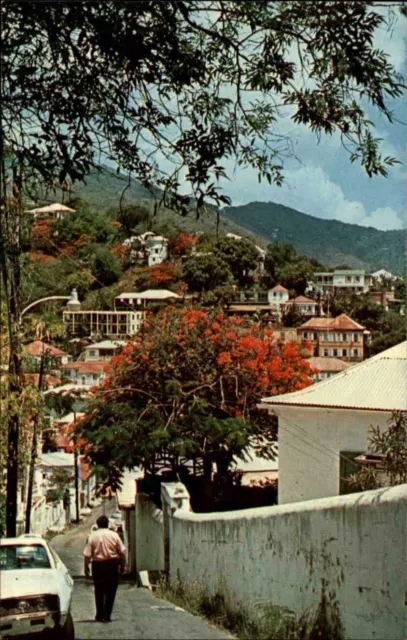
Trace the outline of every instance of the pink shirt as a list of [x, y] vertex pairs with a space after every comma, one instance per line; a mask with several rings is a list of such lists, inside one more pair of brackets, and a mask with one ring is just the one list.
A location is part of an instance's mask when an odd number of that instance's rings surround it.
[[84, 551], [84, 557], [99, 561], [117, 559], [125, 555], [125, 548], [118, 534], [115, 532], [107, 528], [101, 528], [90, 535]]

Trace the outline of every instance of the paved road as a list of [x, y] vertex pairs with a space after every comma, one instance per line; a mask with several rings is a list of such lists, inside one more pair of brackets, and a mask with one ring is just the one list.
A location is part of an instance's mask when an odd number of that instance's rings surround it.
[[[119, 586], [111, 623], [99, 623], [94, 621], [95, 610], [92, 582], [83, 577], [83, 549], [91, 526], [102, 511], [102, 507], [97, 507], [85, 522], [65, 533], [54, 537], [51, 543], [66, 565], [75, 579], [72, 610], [75, 627], [76, 640], [95, 640], [107, 638], [111, 640], [210, 640], [231, 639], [230, 635], [214, 628], [202, 620], [176, 607], [167, 601], [158, 599], [147, 589], [139, 588], [133, 583], [124, 583]], [[107, 514], [114, 508], [112, 504], [105, 509]]]

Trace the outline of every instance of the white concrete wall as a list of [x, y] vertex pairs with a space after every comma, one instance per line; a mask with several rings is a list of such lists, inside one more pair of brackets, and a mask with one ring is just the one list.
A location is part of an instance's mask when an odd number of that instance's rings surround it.
[[279, 504], [339, 495], [340, 477], [340, 451], [367, 451], [368, 443], [369, 427], [379, 425], [382, 429], [388, 426], [387, 422], [392, 415], [388, 412], [379, 412], [326, 409], [281, 406], [273, 408], [279, 419], [278, 433], [279, 453], [279, 479], [278, 498]]
[[150, 500], [148, 495], [140, 493], [136, 495], [135, 516], [135, 562], [137, 571], [146, 570], [164, 570], [164, 549], [163, 526], [163, 513]]
[[404, 640], [407, 627], [406, 608], [407, 484], [398, 487], [308, 502], [217, 514], [198, 514], [177, 510], [168, 520], [170, 576], [188, 583], [201, 583], [210, 593], [221, 592], [231, 604], [246, 608], [260, 601], [288, 608], [299, 614], [316, 610], [324, 590], [329, 606], [337, 606], [346, 639], [364, 639]]

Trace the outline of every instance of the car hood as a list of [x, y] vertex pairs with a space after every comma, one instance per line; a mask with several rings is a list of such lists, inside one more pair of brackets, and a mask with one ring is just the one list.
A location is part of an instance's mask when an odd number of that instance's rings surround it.
[[54, 594], [59, 595], [59, 583], [58, 578], [55, 574], [55, 570], [51, 569], [31, 569], [26, 571], [20, 570], [8, 570], [2, 571], [1, 578], [1, 598], [25, 597], [44, 594]]

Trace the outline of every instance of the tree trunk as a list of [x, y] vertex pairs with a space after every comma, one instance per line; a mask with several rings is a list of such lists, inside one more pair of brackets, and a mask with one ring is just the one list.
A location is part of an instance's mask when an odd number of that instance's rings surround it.
[[6, 185], [6, 176], [4, 158], [3, 136], [1, 130], [0, 137], [1, 177], [0, 175], [1, 195], [0, 232], [1, 243], [0, 248], [0, 257], [2, 288], [2, 299], [6, 301], [9, 344], [10, 353], [9, 357], [8, 386], [9, 396], [11, 400], [8, 419], [8, 449], [7, 472], [6, 501], [6, 529], [8, 538], [16, 536], [17, 530], [16, 526], [17, 516], [18, 494], [19, 438], [20, 423], [18, 405], [18, 400], [22, 392], [21, 346], [20, 341], [20, 305], [21, 267], [20, 263], [21, 249], [21, 174], [14, 168], [13, 173], [13, 195], [12, 199], [8, 197]]
[[[25, 533], [30, 533], [33, 490], [35, 466], [37, 456], [38, 438], [39, 417], [38, 412], [34, 420], [33, 431], [33, 435], [31, 453], [29, 472], [26, 507]], [[39, 374], [38, 389], [41, 393], [43, 385], [45, 353], [43, 352], [41, 357]]]
[[[75, 495], [75, 522], [79, 524], [80, 518], [79, 495], [79, 470], [78, 466], [79, 458], [78, 454], [76, 434], [74, 433], [73, 437], [74, 447], [74, 473]], [[76, 414], [74, 411], [74, 425], [76, 422]]]

